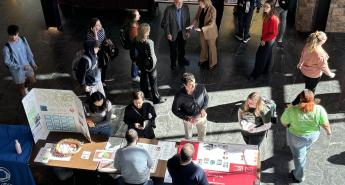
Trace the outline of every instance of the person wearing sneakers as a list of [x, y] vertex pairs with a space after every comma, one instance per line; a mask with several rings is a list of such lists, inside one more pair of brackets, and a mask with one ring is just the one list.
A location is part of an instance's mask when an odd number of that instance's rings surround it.
[[262, 74], [267, 75], [268, 75], [271, 65], [272, 55], [272, 51], [278, 31], [279, 18], [275, 15], [274, 4], [273, 0], [269, 0], [264, 3], [263, 8], [264, 9], [263, 14], [263, 20], [262, 33], [261, 40], [260, 44], [256, 53], [255, 64], [254, 68], [249, 78], [249, 80], [255, 79], [262, 75]]
[[[302, 51], [301, 57], [297, 67], [301, 72], [305, 80], [305, 88], [311, 90], [314, 94], [317, 85], [320, 80], [323, 73], [324, 73], [331, 78], [335, 78], [335, 74], [330, 70], [328, 66], [328, 61], [329, 57], [326, 51], [321, 46], [327, 41], [327, 37], [325, 33], [321, 31], [317, 31], [310, 34], [307, 39], [306, 44]], [[292, 103], [292, 105], [297, 105], [300, 99], [298, 95]]]
[[281, 117], [281, 122], [283, 126], [287, 128], [286, 135], [287, 144], [290, 148], [293, 158], [295, 168], [289, 175], [293, 182], [299, 183], [305, 180], [304, 169], [306, 162], [307, 153], [313, 143], [317, 141], [320, 134], [320, 126], [325, 130], [327, 135], [331, 135], [331, 127], [327, 117], [327, 113], [323, 107], [314, 103], [314, 95], [311, 90], [305, 89], [300, 95], [300, 104], [286, 108]]
[[261, 0], [238, 0], [237, 3], [236, 9], [237, 15], [237, 25], [235, 37], [237, 39], [246, 43], [251, 39], [251, 36], [249, 34], [250, 27], [255, 7], [257, 7], [257, 13], [259, 12], [261, 5]]
[[285, 33], [286, 26], [286, 22], [289, 5], [290, 0], [276, 0], [276, 4], [275, 4], [278, 17], [279, 17], [279, 32], [277, 38], [277, 47], [282, 48], [284, 48], [283, 42], [283, 38]]
[[7, 30], [9, 37], [8, 41], [3, 49], [4, 62], [8, 68], [10, 72], [14, 82], [17, 86], [17, 89], [23, 98], [28, 92], [27, 88], [29, 84], [35, 83], [36, 81], [34, 70], [38, 68], [34, 60], [33, 54], [27, 41], [24, 36], [19, 36], [19, 26], [15, 25], [9, 25]]

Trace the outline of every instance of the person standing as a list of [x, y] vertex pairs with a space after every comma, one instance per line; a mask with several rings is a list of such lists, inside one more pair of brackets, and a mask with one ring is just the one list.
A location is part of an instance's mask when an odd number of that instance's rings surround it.
[[180, 154], [178, 154], [169, 159], [167, 165], [168, 171], [172, 178], [172, 184], [175, 185], [207, 185], [209, 184], [207, 178], [203, 169], [192, 161], [192, 158], [194, 154], [194, 147], [191, 143], [186, 143], [182, 148]]
[[249, 33], [253, 14], [255, 7], [257, 7], [257, 13], [259, 12], [261, 5], [261, 0], [238, 0], [237, 3], [236, 9], [237, 19], [237, 26], [236, 31], [235, 38], [246, 43], [251, 39], [251, 37]]
[[76, 77], [80, 85], [84, 91], [87, 96], [89, 96], [93, 93], [98, 91], [101, 92], [106, 97], [101, 80], [101, 71], [98, 64], [98, 59], [97, 54], [99, 50], [99, 45], [98, 41], [93, 40], [89, 40], [84, 42], [84, 54], [81, 58], [77, 66], [76, 73]]
[[263, 16], [263, 20], [262, 35], [260, 44], [258, 49], [256, 53], [255, 65], [253, 70], [249, 78], [251, 81], [251, 79], [255, 79], [262, 75], [263, 74], [267, 75], [269, 72], [271, 64], [272, 56], [272, 52], [273, 46], [275, 42], [275, 39], [278, 33], [278, 28], [279, 20], [277, 16], [275, 14], [274, 6], [274, 2], [271, 1], [273, 0], [269, 0], [264, 3], [263, 8], [264, 9]]
[[320, 126], [326, 131], [327, 135], [331, 135], [331, 128], [328, 120], [327, 113], [323, 107], [314, 103], [314, 95], [311, 90], [305, 89], [300, 95], [300, 104], [286, 108], [282, 115], [281, 120], [282, 125], [287, 128], [286, 136], [288, 146], [289, 146], [293, 157], [294, 165], [295, 169], [290, 173], [290, 176], [294, 181], [299, 183], [305, 180], [304, 172], [304, 168], [306, 163], [307, 151], [311, 148], [312, 144], [316, 142], [320, 134]]
[[204, 86], [199, 84], [196, 84], [194, 75], [190, 73], [184, 73], [182, 79], [183, 86], [175, 96], [172, 107], [172, 111], [175, 115], [183, 120], [185, 131], [185, 138], [189, 140], [191, 139], [193, 134], [192, 130], [195, 125], [197, 127], [198, 135], [198, 140], [203, 141], [206, 135], [207, 115], [206, 111], [208, 104], [208, 98], [209, 100], [208, 94]]
[[207, 66], [209, 70], [213, 70], [217, 63], [217, 55], [216, 40], [218, 36], [216, 21], [216, 14], [217, 16], [216, 10], [213, 6], [211, 0], [198, 0], [199, 4], [199, 7], [192, 23], [187, 29], [193, 29], [200, 33], [200, 40], [201, 50], [200, 57], [199, 66]]
[[289, 0], [276, 0], [276, 8], [277, 14], [279, 18], [279, 32], [277, 38], [277, 46], [280, 48], [284, 48], [283, 42], [283, 38], [285, 33], [286, 27], [286, 23], [287, 15], [289, 7]]
[[135, 59], [138, 63], [138, 65], [141, 71], [140, 86], [141, 90], [144, 92], [145, 96], [153, 100], [153, 104], [164, 103], [166, 100], [161, 97], [158, 91], [157, 78], [157, 68], [156, 70], [157, 58], [154, 49], [154, 42], [149, 38], [150, 32], [150, 26], [146, 23], [142, 23], [139, 27], [138, 34], [135, 45], [136, 53]]
[[138, 35], [139, 21], [141, 16], [140, 15], [139, 11], [136, 9], [132, 10], [130, 10], [127, 20], [125, 21], [124, 28], [128, 35], [128, 39], [131, 41], [129, 50], [130, 56], [132, 62], [131, 69], [131, 77], [134, 82], [140, 82], [140, 75], [139, 69], [136, 62], [137, 62], [135, 58], [135, 44], [136, 38]]
[[19, 36], [19, 26], [15, 25], [9, 25], [7, 29], [8, 35], [8, 40], [3, 49], [4, 62], [8, 68], [20, 94], [23, 98], [28, 92], [28, 88], [29, 84], [35, 83], [36, 81], [34, 70], [37, 70], [38, 67], [34, 61], [34, 57], [31, 50], [27, 40], [24, 36]]
[[[305, 80], [305, 88], [311, 90], [315, 95], [315, 90], [317, 85], [320, 80], [323, 73], [324, 73], [331, 78], [335, 78], [335, 73], [331, 72], [328, 65], [328, 61], [329, 57], [327, 53], [323, 48], [322, 45], [327, 41], [327, 37], [325, 33], [321, 31], [317, 31], [310, 34], [302, 51], [300, 60], [297, 66], [297, 68], [301, 71], [303, 76]], [[298, 95], [292, 103], [292, 105], [297, 105], [300, 99]]]
[[241, 133], [244, 140], [246, 144], [253, 145], [257, 145], [260, 147], [267, 130], [271, 128], [272, 123], [271, 121], [274, 116], [276, 106], [272, 100], [267, 100], [262, 98], [257, 92], [252, 92], [254, 93], [249, 94], [245, 102], [241, 106], [238, 111], [238, 120], [240, 125], [242, 129]]
[[211, 0], [212, 2], [212, 4], [215, 8], [217, 13], [216, 14], [216, 23], [218, 31], [219, 32], [220, 27], [223, 15], [224, 9], [224, 1], [226, 0]]
[[164, 30], [166, 36], [168, 40], [169, 44], [170, 51], [171, 69], [176, 69], [176, 59], [178, 59], [179, 65], [189, 65], [189, 61], [185, 57], [185, 49], [186, 41], [190, 36], [190, 30], [185, 29], [190, 23], [190, 16], [189, 9], [187, 5], [183, 4], [183, 0], [174, 0], [174, 5], [169, 6], [165, 9], [164, 16], [161, 23], [161, 26]]
[[150, 176], [150, 169], [153, 165], [153, 161], [147, 151], [140, 147], [136, 146], [138, 140], [138, 136], [137, 132], [133, 129], [129, 129], [126, 133], [125, 138], [127, 142], [127, 146], [121, 148], [116, 151], [114, 162], [114, 168], [118, 170], [122, 176], [121, 178], [126, 185], [153, 185], [153, 181], [149, 180]]
[[101, 50], [103, 43], [106, 38], [105, 30], [104, 29], [99, 19], [97, 18], [92, 18], [87, 33], [86, 41], [89, 40], [93, 40], [98, 42], [99, 44], [100, 51], [97, 53], [98, 59], [98, 64], [101, 70], [101, 79], [103, 87], [106, 87], [105, 79], [106, 77], [106, 73], [108, 65], [107, 64], [111, 61], [104, 61], [103, 58], [102, 53], [105, 52]]
[[133, 103], [129, 104], [125, 109], [124, 116], [124, 122], [128, 125], [128, 129], [133, 129], [137, 131], [139, 137], [141, 138], [154, 139], [155, 137], [154, 130], [152, 129], [156, 128], [155, 122], [156, 114], [154, 107], [153, 108], [152, 103], [144, 101], [144, 93], [141, 91], [136, 91], [132, 93], [133, 97]]

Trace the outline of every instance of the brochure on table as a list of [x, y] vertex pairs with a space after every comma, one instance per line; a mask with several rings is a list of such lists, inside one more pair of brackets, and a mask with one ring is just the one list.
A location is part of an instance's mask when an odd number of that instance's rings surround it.
[[82, 103], [79, 98], [75, 95], [73, 91], [68, 90], [46, 89], [40, 89], [34, 88], [24, 97], [22, 101], [25, 111], [33, 136], [35, 143], [39, 140], [46, 140], [47, 136], [51, 131], [56, 132], [75, 132], [82, 133], [87, 139], [91, 141], [90, 133], [89, 132]]

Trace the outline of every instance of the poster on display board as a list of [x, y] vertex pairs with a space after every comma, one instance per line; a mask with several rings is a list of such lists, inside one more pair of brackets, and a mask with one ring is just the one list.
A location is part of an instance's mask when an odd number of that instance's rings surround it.
[[239, 184], [244, 185], [254, 185], [257, 181], [257, 167], [259, 159], [258, 156], [258, 147], [255, 145], [224, 144], [222, 143], [210, 143], [200, 142], [181, 141], [177, 151], [180, 152], [183, 145], [187, 143], [193, 144], [194, 148], [194, 154], [192, 158], [193, 162], [198, 165], [204, 170], [208, 180], [209, 184], [220, 185], [235, 185]]
[[68, 90], [46, 89], [40, 89], [34, 88], [24, 97], [22, 101], [35, 143], [39, 140], [45, 140], [51, 131], [56, 132], [73, 132], [82, 133], [87, 139], [91, 141], [90, 135], [86, 121], [85, 115], [82, 103], [79, 98], [75, 95], [73, 91]]

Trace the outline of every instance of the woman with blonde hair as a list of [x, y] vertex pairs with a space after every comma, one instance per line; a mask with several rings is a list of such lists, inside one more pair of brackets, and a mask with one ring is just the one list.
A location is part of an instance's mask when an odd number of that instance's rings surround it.
[[[305, 88], [311, 90], [314, 94], [317, 85], [320, 80], [323, 73], [324, 73], [331, 78], [335, 78], [335, 73], [331, 72], [328, 66], [328, 61], [329, 57], [326, 51], [321, 46], [326, 42], [327, 38], [326, 34], [321, 31], [317, 31], [310, 34], [302, 51], [300, 60], [297, 67], [302, 73], [305, 79]], [[297, 105], [300, 99], [298, 95], [291, 105]]]
[[160, 94], [158, 93], [157, 80], [157, 72], [156, 68], [157, 58], [155, 54], [154, 47], [154, 42], [149, 38], [150, 32], [150, 26], [146, 23], [141, 23], [138, 29], [138, 34], [136, 38], [135, 47], [136, 51], [135, 60], [141, 71], [140, 84], [141, 89], [144, 93], [146, 98], [151, 99], [155, 105], [156, 104], [165, 102], [165, 100], [161, 98]]
[[306, 156], [308, 150], [311, 146], [318, 138], [320, 134], [320, 126], [326, 131], [327, 135], [331, 135], [331, 128], [327, 117], [327, 113], [323, 107], [314, 103], [314, 95], [311, 90], [305, 89], [299, 96], [300, 100], [299, 104], [295, 106], [292, 106], [286, 109], [285, 110], [282, 115], [281, 120], [282, 125], [287, 128], [287, 143], [289, 146], [293, 157], [295, 169], [290, 173], [290, 177], [296, 182], [301, 182], [305, 179], [304, 174], [304, 168], [306, 161]]
[[200, 57], [199, 66], [207, 66], [209, 70], [213, 70], [217, 63], [217, 55], [216, 40], [218, 36], [218, 32], [216, 22], [216, 10], [212, 4], [211, 0], [198, 0], [199, 4], [199, 7], [192, 23], [189, 27], [185, 29], [193, 29], [200, 33], [200, 40], [201, 50]]
[[272, 118], [276, 116], [275, 113], [276, 106], [274, 101], [267, 99], [263, 99], [258, 92], [253, 92], [249, 94], [245, 102], [241, 106], [238, 111], [238, 120], [240, 125], [242, 129], [241, 133], [246, 144], [255, 145], [260, 146], [266, 132], [271, 126], [271, 122]]

